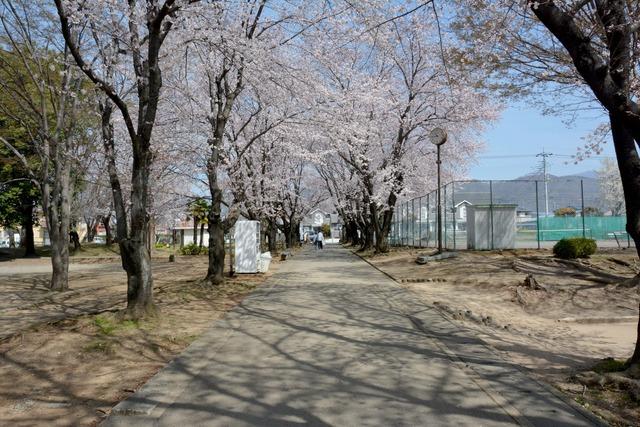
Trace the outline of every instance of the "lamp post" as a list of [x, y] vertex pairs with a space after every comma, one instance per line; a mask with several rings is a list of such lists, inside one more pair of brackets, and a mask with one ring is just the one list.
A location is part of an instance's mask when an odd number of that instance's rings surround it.
[[447, 134], [445, 130], [440, 128], [435, 128], [430, 132], [429, 137], [431, 143], [437, 146], [437, 151], [437, 213], [438, 235], [438, 253], [442, 253], [442, 218], [441, 195], [441, 156], [440, 158], [441, 146], [447, 141]]

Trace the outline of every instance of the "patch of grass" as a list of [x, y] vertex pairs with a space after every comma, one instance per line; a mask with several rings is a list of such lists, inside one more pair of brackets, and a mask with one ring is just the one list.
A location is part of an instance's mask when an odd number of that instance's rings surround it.
[[105, 316], [99, 315], [94, 318], [94, 324], [98, 329], [100, 334], [109, 336], [113, 334], [117, 327], [113, 320]]
[[92, 340], [86, 345], [82, 348], [85, 352], [96, 353], [113, 354], [114, 350], [114, 344], [112, 341], [101, 338], [97, 338]]
[[592, 369], [594, 371], [600, 374], [608, 373], [613, 372], [618, 372], [626, 370], [627, 366], [625, 361], [613, 359], [614, 358], [606, 358], [596, 363]]
[[98, 329], [99, 333], [106, 336], [112, 336], [120, 330], [124, 330], [135, 329], [140, 328], [140, 324], [138, 320], [127, 320], [119, 321], [110, 316], [104, 315], [97, 315], [94, 319], [94, 324]]
[[139, 320], [124, 320], [117, 325], [117, 329], [126, 330], [134, 329], [138, 329], [142, 327]]

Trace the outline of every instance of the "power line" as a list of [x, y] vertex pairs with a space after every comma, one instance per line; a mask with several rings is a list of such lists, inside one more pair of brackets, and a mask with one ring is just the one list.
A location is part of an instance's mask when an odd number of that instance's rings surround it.
[[[479, 156], [476, 158], [481, 159], [498, 159], [521, 158], [530, 158], [539, 157], [540, 152], [537, 154], [523, 154], [503, 155], [499, 155]], [[557, 154], [547, 153], [549, 156], [558, 157], [575, 158], [577, 155], [561, 154]], [[613, 156], [588, 156], [587, 159], [613, 159]]]

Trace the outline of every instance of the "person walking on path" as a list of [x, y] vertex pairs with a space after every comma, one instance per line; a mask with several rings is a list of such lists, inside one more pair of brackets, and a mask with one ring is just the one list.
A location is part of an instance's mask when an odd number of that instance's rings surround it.
[[320, 249], [323, 249], [323, 245], [324, 237], [322, 231], [319, 231], [316, 236], [317, 247]]

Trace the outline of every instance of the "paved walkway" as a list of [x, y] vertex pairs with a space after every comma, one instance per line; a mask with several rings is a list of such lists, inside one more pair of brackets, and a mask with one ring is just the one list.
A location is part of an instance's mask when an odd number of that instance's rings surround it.
[[549, 387], [537, 383], [497, 356], [481, 342], [446, 320], [434, 310], [416, 301], [412, 294], [345, 249], [329, 246], [323, 251], [308, 250], [288, 260], [269, 281], [213, 327], [134, 395], [118, 405], [104, 426], [424, 426], [589, 426], [594, 424], [578, 410], [556, 396]]

